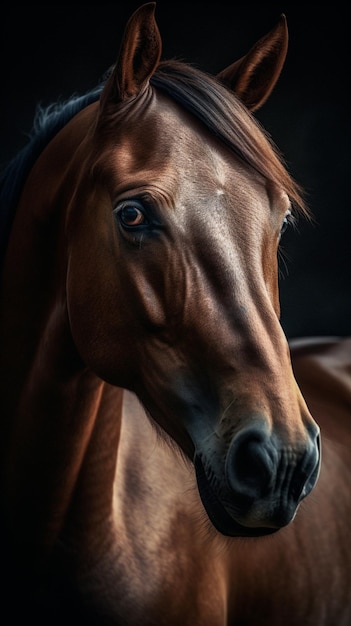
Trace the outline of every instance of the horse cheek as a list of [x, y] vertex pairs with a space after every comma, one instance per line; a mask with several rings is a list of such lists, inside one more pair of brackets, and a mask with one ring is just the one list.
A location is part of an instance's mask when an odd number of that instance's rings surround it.
[[[102, 245], [101, 239], [98, 235], [95, 241], [79, 241], [73, 246], [69, 257], [66, 286], [67, 296], [67, 306], [72, 336], [81, 357], [85, 364], [104, 380], [112, 384], [129, 388], [135, 374], [133, 370], [133, 324], [128, 313], [128, 303], [120, 296], [121, 292], [116, 266], [117, 262], [113, 248], [105, 240]], [[80, 262], [84, 258], [84, 265]]]

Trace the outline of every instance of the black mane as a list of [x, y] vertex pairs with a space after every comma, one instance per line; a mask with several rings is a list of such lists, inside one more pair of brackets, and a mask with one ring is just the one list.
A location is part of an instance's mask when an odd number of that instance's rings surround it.
[[82, 96], [75, 96], [65, 102], [52, 104], [45, 109], [38, 107], [28, 143], [6, 166], [0, 174], [0, 266], [3, 258], [17, 205], [25, 183], [31, 169], [43, 150], [58, 132], [81, 110], [99, 98], [102, 87], [101, 85]]

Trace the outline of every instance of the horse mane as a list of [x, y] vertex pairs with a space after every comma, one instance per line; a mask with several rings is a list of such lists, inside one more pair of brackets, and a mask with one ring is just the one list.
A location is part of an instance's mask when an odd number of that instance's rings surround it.
[[[308, 214], [299, 185], [293, 179], [287, 170], [282, 157], [268, 134], [242, 104], [236, 96], [210, 75], [186, 63], [177, 60], [161, 61], [150, 81], [152, 86], [166, 93], [203, 123], [210, 131], [242, 160], [253, 168], [266, 179], [280, 186], [287, 192], [293, 205], [304, 213]], [[86, 94], [79, 96], [72, 96], [68, 101], [53, 103], [44, 109], [38, 105], [27, 145], [11, 160], [0, 174], [0, 265], [4, 255], [15, 211], [23, 188], [30, 171], [40, 154], [57, 133], [79, 112], [90, 104], [98, 100], [109, 72], [107, 72], [102, 82]]]
[[161, 62], [150, 81], [153, 86], [165, 92], [173, 99], [199, 119], [211, 132], [243, 161], [258, 172], [265, 179], [285, 190], [294, 208], [307, 216], [309, 213], [303, 197], [302, 189], [289, 173], [286, 167], [283, 157], [267, 132], [236, 96], [223, 85], [214, 77], [187, 63], [175, 60]]
[[81, 110], [99, 98], [103, 86], [102, 84], [82, 96], [74, 95], [68, 100], [51, 104], [45, 108], [37, 106], [32, 128], [29, 134], [29, 141], [5, 167], [0, 174], [0, 266], [4, 255], [16, 208], [26, 180], [34, 164], [44, 149], [59, 131]]

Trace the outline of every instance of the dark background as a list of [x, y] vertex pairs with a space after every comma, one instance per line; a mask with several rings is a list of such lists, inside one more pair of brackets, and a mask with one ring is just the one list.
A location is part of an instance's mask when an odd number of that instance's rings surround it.
[[[349, 107], [351, 30], [344, 10], [336, 5], [247, 4], [243, 6], [215, 1], [206, 4], [159, 1], [156, 5], [156, 15], [163, 40], [163, 59], [176, 56], [197, 65], [201, 69], [215, 73], [246, 52], [256, 41], [274, 26], [283, 11], [287, 16], [290, 38], [288, 56], [281, 78], [270, 98], [256, 115], [268, 131], [284, 156], [290, 171], [306, 191], [308, 203], [314, 215], [314, 224], [299, 220], [298, 230], [285, 235], [283, 245], [287, 259], [280, 282], [283, 327], [289, 337], [312, 335], [351, 335], [350, 234], [351, 219], [350, 194], [350, 138]], [[4, 6], [1, 17], [2, 121], [0, 160], [2, 165], [23, 146], [38, 102], [45, 106], [60, 98], [64, 99], [93, 87], [116, 58], [125, 24], [130, 15], [142, 2], [135, 1], [103, 5]]]

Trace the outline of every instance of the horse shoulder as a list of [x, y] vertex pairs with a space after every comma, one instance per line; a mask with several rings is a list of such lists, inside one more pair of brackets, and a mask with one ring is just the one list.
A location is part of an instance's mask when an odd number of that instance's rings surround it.
[[[226, 589], [226, 561], [218, 548], [216, 535], [209, 525], [197, 492], [194, 468], [175, 451], [174, 444], [165, 442], [151, 424], [139, 402], [133, 394], [123, 391], [122, 424], [118, 448], [111, 513], [100, 526], [98, 533], [100, 537], [99, 549], [92, 553], [90, 541], [79, 547], [81, 558], [75, 565], [75, 587], [88, 613], [97, 615], [100, 620], [108, 619], [134, 626], [171, 626], [200, 624], [207, 626], [225, 623], [227, 598]], [[111, 409], [108, 420], [114, 418]], [[104, 408], [109, 412], [107, 401]], [[113, 392], [110, 399], [113, 407]]]

